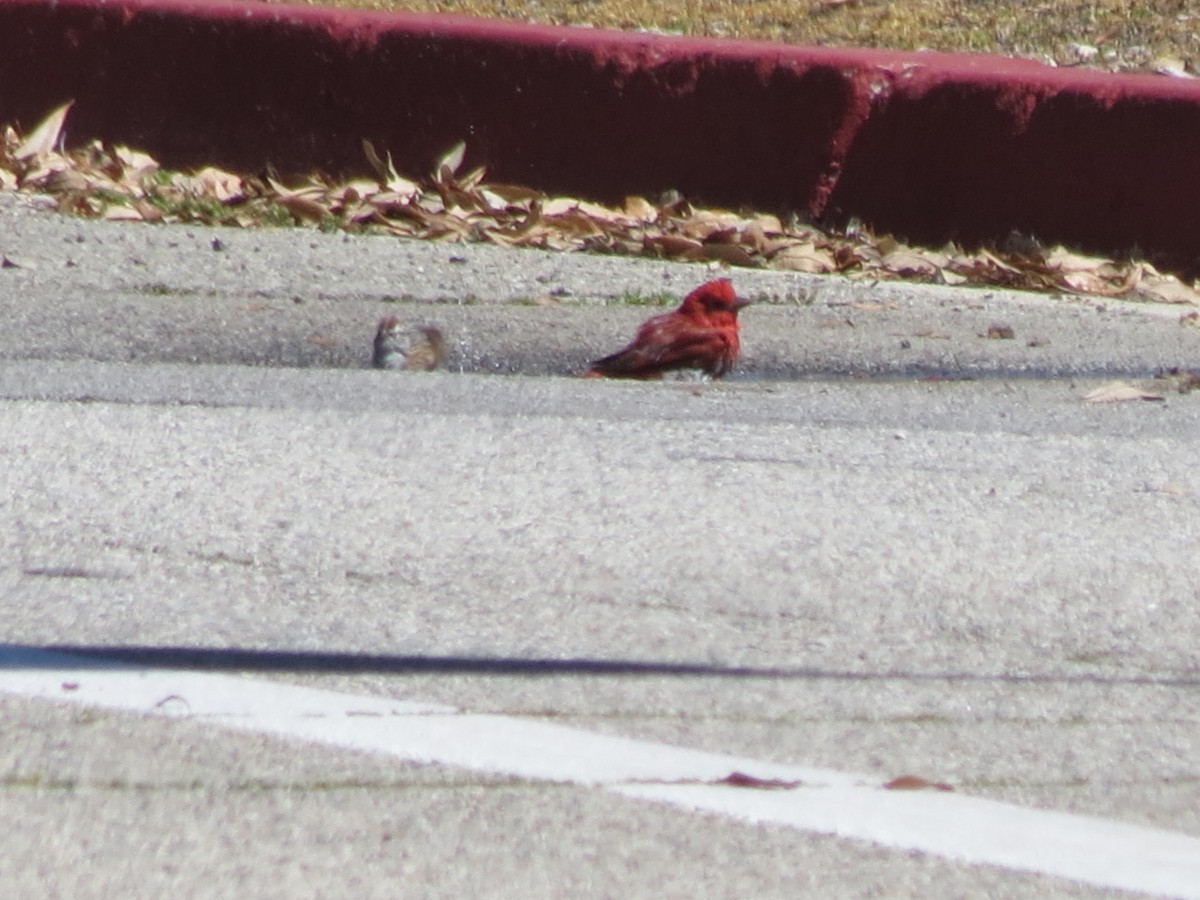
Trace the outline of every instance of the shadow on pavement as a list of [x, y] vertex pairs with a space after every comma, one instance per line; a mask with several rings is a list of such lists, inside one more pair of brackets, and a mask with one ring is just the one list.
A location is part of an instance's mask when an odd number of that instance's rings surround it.
[[721, 666], [712, 664], [629, 659], [486, 657], [473, 657], [197, 647], [56, 644], [40, 645], [0, 644], [0, 669], [25, 669], [125, 665], [206, 671], [233, 671], [266, 673], [412, 675], [427, 674], [533, 676], [615, 676], [822, 680], [855, 682], [928, 681], [984, 683], [1134, 685], [1181, 687], [1200, 686], [1200, 673], [1162, 676], [1109, 674], [1011, 673], [885, 671], [855, 671], [800, 667]]

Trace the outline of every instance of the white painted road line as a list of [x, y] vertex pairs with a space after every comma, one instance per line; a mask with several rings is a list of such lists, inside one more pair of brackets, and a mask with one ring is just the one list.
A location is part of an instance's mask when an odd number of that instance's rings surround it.
[[[339, 693], [241, 677], [123, 665], [0, 645], [0, 692], [151, 715], [185, 717], [225, 728], [385, 754], [407, 761], [604, 788], [624, 796], [718, 814], [753, 823], [766, 823], [924, 852], [968, 864], [988, 864], [1071, 879], [1099, 886], [1200, 899], [1200, 837], [1106, 820], [1026, 808], [955, 793], [885, 790], [867, 777], [825, 769], [786, 765], [592, 733], [567, 727], [500, 716], [463, 714], [450, 707]], [[771, 790], [720, 783], [735, 772], [766, 781], [802, 782], [799, 786]]]

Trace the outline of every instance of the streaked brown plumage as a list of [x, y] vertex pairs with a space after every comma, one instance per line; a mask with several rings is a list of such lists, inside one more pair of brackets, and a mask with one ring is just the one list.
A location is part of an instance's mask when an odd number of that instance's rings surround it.
[[386, 316], [379, 322], [374, 340], [372, 363], [377, 368], [416, 371], [428, 371], [440, 367], [447, 359], [447, 350], [442, 333], [435, 327], [424, 325], [405, 325], [395, 316]]

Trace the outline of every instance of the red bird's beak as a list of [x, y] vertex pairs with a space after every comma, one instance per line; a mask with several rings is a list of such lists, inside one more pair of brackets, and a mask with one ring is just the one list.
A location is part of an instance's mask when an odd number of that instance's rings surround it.
[[752, 304], [752, 300], [740, 297], [736, 297], [733, 303], [733, 310], [736, 312]]

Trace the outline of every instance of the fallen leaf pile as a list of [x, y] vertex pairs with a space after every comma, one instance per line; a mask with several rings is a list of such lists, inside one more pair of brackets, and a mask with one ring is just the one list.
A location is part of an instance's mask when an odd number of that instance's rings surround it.
[[148, 154], [95, 140], [68, 151], [61, 144], [70, 102], [57, 109], [25, 137], [9, 125], [0, 136], [0, 190], [40, 191], [56, 197], [60, 211], [93, 218], [199, 223], [243, 226], [309, 224], [324, 228], [382, 232], [419, 239], [488, 242], [504, 246], [637, 255], [873, 279], [902, 279], [955, 285], [966, 284], [1200, 305], [1196, 288], [1143, 262], [1121, 262], [1078, 255], [1062, 248], [1045, 249], [1026, 239], [1015, 248], [967, 251], [952, 245], [939, 250], [913, 247], [857, 227], [837, 234], [775, 215], [697, 208], [678, 195], [655, 202], [633, 195], [616, 208], [575, 198], [551, 196], [530, 187], [486, 181], [484, 168], [463, 171], [466, 146], [460, 142], [442, 157], [431, 176], [414, 180], [403, 175], [366, 140], [362, 146], [375, 178], [335, 182], [316, 175], [293, 187], [272, 178], [240, 175], [208, 167], [193, 173], [167, 172]]

